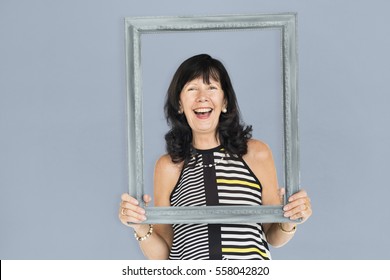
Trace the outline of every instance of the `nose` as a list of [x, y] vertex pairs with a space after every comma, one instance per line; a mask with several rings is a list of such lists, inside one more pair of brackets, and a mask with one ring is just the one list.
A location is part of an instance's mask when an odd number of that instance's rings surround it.
[[197, 102], [206, 102], [208, 101], [208, 97], [206, 91], [204, 90], [200, 90], [198, 95], [197, 98]]

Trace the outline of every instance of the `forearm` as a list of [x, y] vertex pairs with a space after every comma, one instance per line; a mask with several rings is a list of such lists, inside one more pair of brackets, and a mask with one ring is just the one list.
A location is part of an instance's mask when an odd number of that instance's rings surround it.
[[274, 247], [280, 247], [284, 245], [290, 241], [294, 235], [295, 234], [296, 224], [292, 223], [274, 223], [269, 225], [268, 229], [266, 232], [266, 236], [268, 243]]
[[138, 237], [145, 237], [145, 239], [138, 242], [141, 249], [143, 253], [148, 259], [157, 260], [164, 260], [168, 259], [170, 250], [168, 245], [166, 241], [159, 235], [159, 233], [155, 230], [156, 226], [155, 225], [153, 231], [148, 237], [147, 235], [150, 230], [149, 225], [143, 225], [138, 228], [135, 232]]

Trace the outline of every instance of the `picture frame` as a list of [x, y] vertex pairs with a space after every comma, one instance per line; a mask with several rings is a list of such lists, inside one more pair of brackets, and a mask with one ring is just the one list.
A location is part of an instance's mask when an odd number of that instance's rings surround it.
[[161, 17], [125, 17], [126, 78], [127, 86], [128, 161], [128, 172], [129, 194], [141, 202], [144, 194], [144, 141], [143, 112], [142, 74], [141, 65], [141, 37], [145, 34], [166, 34], [174, 32], [195, 32], [206, 31], [217, 32], [231, 30], [239, 31], [248, 30], [254, 30], [261, 31], [271, 29], [276, 29], [280, 31], [281, 49], [281, 68], [283, 124], [283, 160], [285, 197], [282, 205], [242, 206], [208, 206], [186, 207], [146, 207], [146, 213], [147, 219], [144, 223], [161, 224], [197, 223], [259, 223], [286, 222], [290, 221], [283, 216], [283, 207], [287, 198], [300, 189], [299, 148], [298, 125], [298, 75], [297, 40], [297, 15], [293, 13], [283, 13], [279, 14], [227, 15], [201, 16]]

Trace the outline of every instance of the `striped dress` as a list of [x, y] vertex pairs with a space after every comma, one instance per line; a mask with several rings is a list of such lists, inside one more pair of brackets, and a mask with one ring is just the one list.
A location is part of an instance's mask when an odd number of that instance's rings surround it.
[[[221, 146], [210, 150], [196, 150], [197, 153], [182, 170], [178, 181], [171, 194], [171, 206], [176, 206], [249, 205], [261, 205], [262, 185], [241, 157], [227, 154]], [[262, 224], [244, 224], [173, 224], [174, 237], [169, 259], [232, 259], [236, 260], [259, 259], [271, 259], [270, 254], [263, 230]]]

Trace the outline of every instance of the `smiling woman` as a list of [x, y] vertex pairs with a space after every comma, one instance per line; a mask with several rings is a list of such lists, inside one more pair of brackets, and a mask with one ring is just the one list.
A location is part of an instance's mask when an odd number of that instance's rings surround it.
[[[165, 106], [166, 117], [171, 128], [166, 137], [167, 154], [160, 157], [155, 166], [154, 183], [155, 206], [165, 207], [212, 206], [243, 206], [276, 205], [281, 204], [275, 167], [271, 151], [265, 143], [251, 138], [251, 127], [242, 124], [236, 97], [228, 73], [221, 62], [206, 54], [200, 54], [185, 60], [176, 71], [169, 86]], [[302, 190], [289, 197], [289, 203], [285, 205], [284, 217], [291, 219], [283, 223], [275, 223], [209, 224], [205, 223], [148, 225], [143, 223], [146, 219], [146, 212], [135, 198], [123, 193], [119, 216], [122, 223], [132, 227], [144, 253], [149, 259], [271, 259], [268, 245], [281, 246], [288, 242], [296, 231], [296, 218], [304, 222], [311, 214], [310, 200], [305, 191]], [[151, 200], [150, 195], [144, 195], [144, 201], [147, 205]]]
[[202, 146], [202, 140], [198, 137], [204, 134], [216, 131], [217, 124], [222, 110], [226, 110], [226, 104], [221, 86], [218, 80], [211, 79], [210, 81], [206, 81], [202, 76], [191, 81], [185, 85], [180, 95], [180, 107], [179, 112], [184, 113], [189, 125], [196, 134], [194, 134], [194, 144], [197, 146]]
[[[246, 121], [253, 126], [253, 134], [255, 138], [264, 140], [273, 149], [276, 169], [280, 171], [278, 176], [286, 191], [282, 205], [232, 206], [156, 207], [151, 206], [147, 209], [148, 223], [160, 224], [185, 223], [224, 223], [261, 222], [265, 223], [288, 222], [282, 207], [287, 203], [286, 198], [300, 190], [299, 162], [297, 71], [296, 14], [290, 14], [225, 15], [190, 17], [126, 18], [125, 22], [127, 79], [128, 131], [129, 194], [142, 202], [144, 194], [153, 192], [153, 170], [156, 160], [165, 151], [164, 142], [155, 141], [163, 137], [169, 129], [160, 110], [164, 107], [164, 95], [178, 63], [197, 53], [206, 53], [224, 57], [224, 62], [234, 76], [234, 89], [240, 92], [240, 105]], [[187, 83], [190, 77], [185, 77]], [[227, 115], [231, 113], [230, 108]]]
[[[221, 62], [212, 58], [206, 54], [200, 54], [192, 57], [183, 62], [175, 73], [168, 90], [168, 94], [165, 106], [166, 116], [171, 129], [166, 135], [167, 147], [167, 151], [171, 155], [173, 162], [188, 161], [191, 155], [191, 146], [201, 149], [213, 147], [222, 144], [230, 151], [241, 155], [246, 153], [246, 144], [236, 141], [236, 137], [243, 140], [250, 138], [251, 127], [244, 128], [241, 124], [239, 112], [235, 94], [230, 78], [225, 68]], [[182, 146], [183, 149], [177, 150], [177, 145]]]

